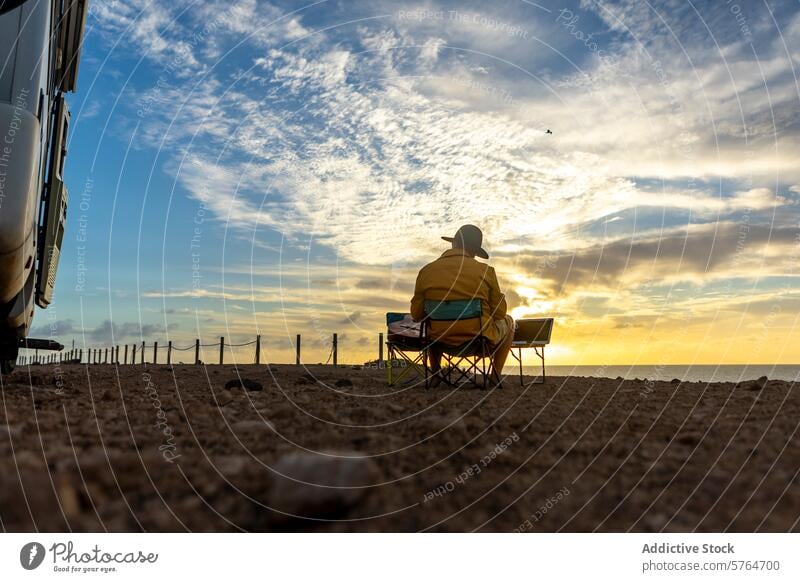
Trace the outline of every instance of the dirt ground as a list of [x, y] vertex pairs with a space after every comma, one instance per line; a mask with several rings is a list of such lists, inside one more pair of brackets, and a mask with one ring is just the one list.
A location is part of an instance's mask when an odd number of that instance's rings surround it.
[[[721, 384], [632, 381], [591, 378], [551, 378], [546, 384], [521, 388], [516, 377], [507, 378], [502, 390], [462, 389], [427, 391], [417, 386], [387, 388], [383, 370], [316, 366], [156, 366], [67, 365], [22, 368], [3, 378], [0, 420], [0, 523], [5, 531], [267, 531], [274, 530], [347, 531], [800, 531], [800, 441], [797, 437], [800, 408], [797, 386], [779, 381]], [[237, 378], [251, 380], [244, 386], [224, 387]]]

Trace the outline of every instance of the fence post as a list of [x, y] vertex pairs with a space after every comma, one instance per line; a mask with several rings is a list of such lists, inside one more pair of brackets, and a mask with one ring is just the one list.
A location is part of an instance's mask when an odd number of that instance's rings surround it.
[[127, 365], [128, 363], [128, 344], [125, 344], [124, 349], [124, 356], [123, 363]]
[[200, 340], [196, 338], [195, 347], [195, 364], [199, 364], [200, 360]]
[[379, 337], [378, 344], [379, 342], [378, 351], [378, 358], [379, 366], [383, 361], [383, 350], [384, 346], [383, 341], [383, 332], [379, 333]]
[[168, 340], [167, 359], [167, 365], [171, 365], [171, 358], [172, 344], [172, 340]]
[[222, 335], [220, 338], [220, 349], [219, 360], [219, 364], [222, 365], [224, 360], [224, 344], [225, 346], [224, 338]]
[[104, 364], [108, 364], [108, 348], [105, 348], [104, 351]]
[[301, 355], [301, 335], [297, 333], [296, 342], [296, 365], [300, 365]]
[[257, 334], [256, 338], [255, 357], [255, 363], [256, 365], [260, 364], [260, 359], [261, 339], [261, 335]]
[[79, 359], [81, 363], [83, 359], [83, 350], [82, 347], [79, 351]]
[[154, 340], [153, 351], [153, 364], [156, 365], [157, 363], [157, 356], [158, 342]]
[[332, 354], [333, 364], [336, 368], [338, 361], [338, 337], [337, 333], [333, 334]]
[[144, 365], [145, 363], [145, 343], [146, 342], [142, 341], [141, 352], [141, 364]]
[[132, 356], [131, 363], [135, 365], [136, 361], [136, 344], [132, 344]]

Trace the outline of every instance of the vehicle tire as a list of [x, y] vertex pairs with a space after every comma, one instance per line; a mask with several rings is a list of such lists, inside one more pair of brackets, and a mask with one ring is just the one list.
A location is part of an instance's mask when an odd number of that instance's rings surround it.
[[17, 344], [18, 340], [15, 334], [13, 336], [0, 343], [0, 372], [4, 375], [9, 374], [14, 370], [16, 362], [18, 356], [19, 348]]
[[10, 359], [3, 358], [0, 362], [0, 374], [5, 375], [10, 374], [14, 370], [16, 362], [16, 358]]

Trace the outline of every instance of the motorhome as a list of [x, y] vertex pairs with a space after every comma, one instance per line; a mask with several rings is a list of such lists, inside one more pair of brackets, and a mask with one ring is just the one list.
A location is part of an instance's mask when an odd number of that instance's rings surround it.
[[28, 338], [35, 307], [46, 308], [51, 303], [64, 233], [68, 196], [64, 181], [64, 169], [70, 120], [65, 94], [75, 90], [88, 0], [0, 0], [0, 371], [7, 374], [13, 367], [20, 347], [54, 348], [54, 342]]

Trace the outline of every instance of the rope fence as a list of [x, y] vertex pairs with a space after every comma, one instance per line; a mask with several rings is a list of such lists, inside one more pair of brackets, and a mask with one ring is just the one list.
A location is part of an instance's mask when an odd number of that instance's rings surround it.
[[[199, 338], [191, 345], [185, 347], [175, 346], [171, 340], [160, 346], [156, 340], [149, 344], [145, 342], [99, 347], [75, 348], [54, 353], [40, 352], [36, 350], [33, 354], [19, 355], [16, 362], [18, 366], [54, 364], [111, 364], [116, 365], [173, 364], [173, 353], [194, 351], [194, 365], [207, 364], [201, 358], [203, 348], [219, 348], [217, 364], [225, 364], [225, 350], [254, 346], [253, 364], [267, 364], [266, 360], [262, 362], [262, 346], [261, 337], [259, 333], [254, 340], [241, 343], [226, 343], [225, 337], [221, 336], [219, 342], [202, 344]], [[331, 343], [331, 349], [325, 364], [338, 365], [338, 334], [333, 333]], [[297, 334], [295, 345], [295, 365], [301, 365], [301, 334]], [[378, 333], [378, 362], [383, 361], [383, 333]]]

